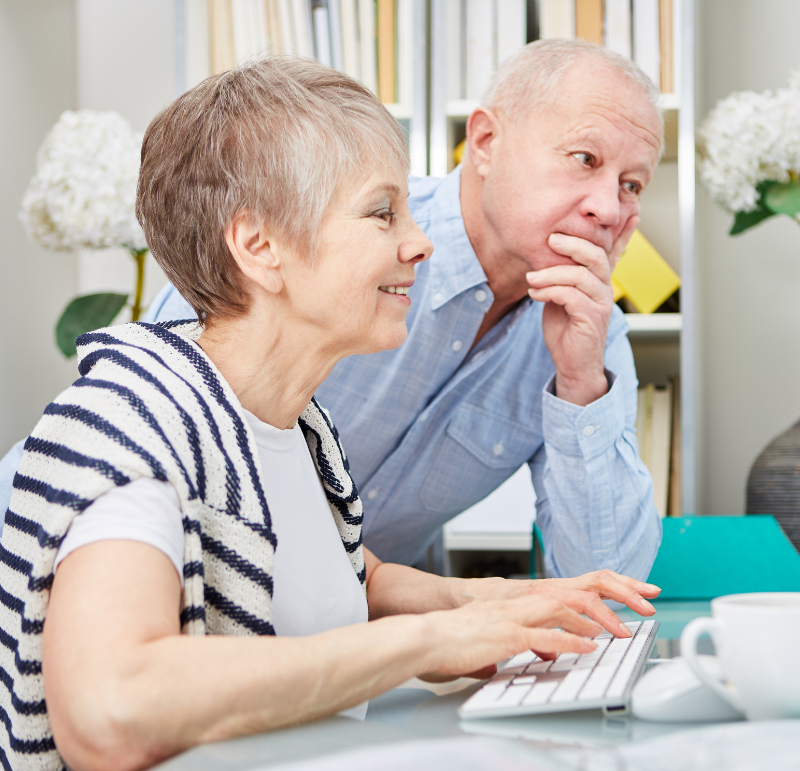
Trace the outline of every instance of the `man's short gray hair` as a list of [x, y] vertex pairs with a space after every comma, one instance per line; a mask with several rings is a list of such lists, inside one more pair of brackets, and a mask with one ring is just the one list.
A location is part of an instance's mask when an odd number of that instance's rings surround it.
[[631, 60], [604, 47], [581, 40], [548, 39], [530, 43], [505, 61], [497, 70], [483, 100], [483, 105], [497, 112], [513, 123], [521, 121], [533, 111], [543, 109], [552, 104], [557, 94], [557, 87], [562, 77], [575, 63], [588, 58], [605, 65], [640, 88], [663, 121], [659, 90], [650, 78]]
[[299, 255], [312, 257], [318, 245], [320, 226], [326, 209], [336, 196], [374, 171], [385, 167], [406, 176], [409, 169], [408, 149], [400, 126], [370, 90], [350, 77], [310, 59], [288, 56], [259, 60], [206, 79], [162, 111], [148, 127], [143, 142], [136, 211], [152, 253], [172, 283], [201, 318], [242, 315], [249, 307], [240, 271], [228, 249], [225, 235], [234, 218], [245, 212], [254, 227], [266, 225], [271, 235], [285, 239]]

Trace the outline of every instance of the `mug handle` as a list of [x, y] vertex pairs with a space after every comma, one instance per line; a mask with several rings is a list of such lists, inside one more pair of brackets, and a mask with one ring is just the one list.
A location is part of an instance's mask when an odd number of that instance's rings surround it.
[[715, 620], [709, 617], [701, 617], [693, 620], [685, 627], [681, 635], [680, 642], [681, 655], [699, 680], [739, 712], [745, 713], [744, 704], [739, 693], [733, 687], [728, 687], [708, 673], [698, 659], [697, 644], [701, 634], [709, 633], [713, 640], [719, 629], [719, 625]]

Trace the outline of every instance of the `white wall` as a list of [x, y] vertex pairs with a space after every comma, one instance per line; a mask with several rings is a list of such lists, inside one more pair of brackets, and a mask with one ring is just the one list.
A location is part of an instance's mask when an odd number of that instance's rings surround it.
[[[173, 0], [76, 0], [77, 63], [77, 101], [80, 108], [96, 110], [115, 110], [128, 119], [137, 130], [144, 131], [152, 118], [176, 96], [175, 56], [175, 13]], [[101, 251], [82, 251], [78, 263], [78, 292], [83, 293], [102, 291], [133, 292], [135, 277], [134, 262], [124, 249]], [[147, 304], [167, 280], [152, 257], [148, 257], [144, 300]]]
[[0, 295], [0, 454], [32, 429], [47, 403], [74, 378], [74, 365], [65, 361], [55, 345], [53, 329], [62, 309], [77, 290], [76, 258], [73, 254], [49, 252], [34, 245], [27, 238], [17, 217], [21, 197], [34, 171], [37, 148], [62, 111], [75, 106], [74, 0], [0, 0], [0, 104], [3, 108], [0, 123]]
[[[709, 199], [698, 185], [698, 226], [699, 308], [702, 332], [699, 340], [701, 461], [699, 483], [699, 514], [736, 514], [744, 512], [745, 485], [750, 465], [766, 443], [800, 417], [800, 225], [785, 217], [771, 219], [739, 237], [727, 236], [732, 219]], [[800, 67], [800, 2], [787, 0], [699, 0], [698, 120], [702, 118], [717, 100], [736, 90], [760, 90], [785, 86], [790, 69]]]

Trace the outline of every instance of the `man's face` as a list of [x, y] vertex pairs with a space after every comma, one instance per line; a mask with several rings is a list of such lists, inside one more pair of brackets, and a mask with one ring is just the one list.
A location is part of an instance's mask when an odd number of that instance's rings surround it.
[[494, 144], [482, 192], [483, 211], [505, 254], [512, 257], [507, 270], [538, 270], [558, 264], [575, 264], [572, 259], [555, 253], [548, 245], [548, 237], [555, 232], [583, 238], [609, 251], [630, 218], [639, 215], [641, 194], [649, 182], [661, 150], [661, 130], [659, 117], [640, 89], [601, 65], [579, 62], [562, 77], [554, 103], [512, 127], [506, 124]]

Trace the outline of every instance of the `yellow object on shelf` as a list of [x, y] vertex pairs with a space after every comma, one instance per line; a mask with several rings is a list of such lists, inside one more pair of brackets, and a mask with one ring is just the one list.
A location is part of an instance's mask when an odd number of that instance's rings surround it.
[[612, 285], [614, 289], [615, 301], [625, 296], [640, 313], [651, 313], [663, 304], [681, 285], [681, 279], [642, 234], [637, 229], [633, 234], [624, 253], [620, 258], [612, 275]]
[[466, 139], [461, 141], [453, 151], [453, 158], [456, 166], [460, 164], [463, 158], [466, 146]]

